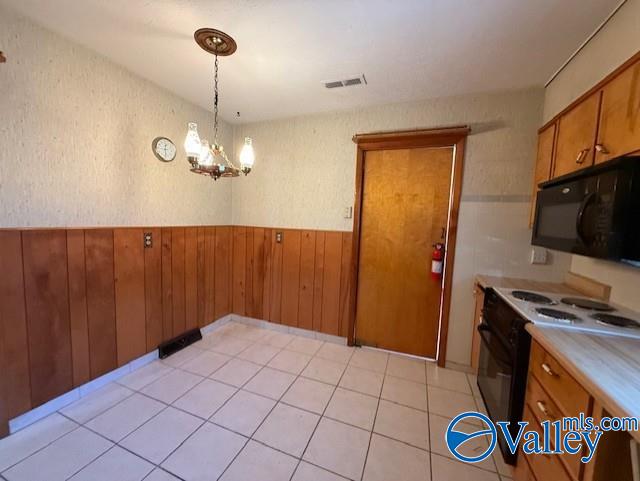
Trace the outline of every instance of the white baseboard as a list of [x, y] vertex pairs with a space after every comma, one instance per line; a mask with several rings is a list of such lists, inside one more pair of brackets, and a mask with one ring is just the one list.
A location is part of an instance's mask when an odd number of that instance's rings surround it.
[[158, 358], [158, 351], [154, 350], [122, 366], [99, 377], [59, 396], [9, 421], [9, 432], [12, 434], [57, 411], [91, 393], [111, 382], [116, 380], [149, 363]]
[[[9, 421], [9, 432], [12, 434], [75, 402], [109, 383], [119, 379], [159, 358], [157, 349], [122, 366], [53, 399]], [[234, 321], [271, 330], [288, 333], [343, 345], [347, 344], [346, 338], [278, 324], [263, 320], [233, 314], [229, 314], [199, 329], [203, 335], [213, 332], [229, 322]]]
[[[57, 397], [9, 421], [9, 432], [12, 434], [75, 402], [109, 383], [121, 378], [130, 373], [159, 358], [157, 349], [122, 366]], [[204, 335], [214, 331], [232, 320], [232, 315], [229, 314], [201, 328], [201, 333]]]
[[262, 328], [296, 335], [320, 340], [343, 345], [347, 345], [347, 338], [318, 332], [306, 329], [288, 326], [250, 317], [242, 316], [235, 314], [230, 314], [232, 320], [238, 322]]
[[212, 332], [218, 329], [232, 320], [232, 314], [228, 314], [220, 318], [201, 328], [200, 330], [203, 336]]

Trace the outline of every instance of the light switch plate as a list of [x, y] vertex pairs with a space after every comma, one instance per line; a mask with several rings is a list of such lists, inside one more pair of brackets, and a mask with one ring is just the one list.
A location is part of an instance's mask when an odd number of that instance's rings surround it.
[[547, 249], [540, 247], [533, 247], [531, 251], [531, 258], [530, 260], [531, 264], [546, 264], [547, 262], [548, 253]]
[[352, 206], [348, 206], [343, 209], [343, 218], [347, 219], [351, 219], [353, 215], [353, 210]]

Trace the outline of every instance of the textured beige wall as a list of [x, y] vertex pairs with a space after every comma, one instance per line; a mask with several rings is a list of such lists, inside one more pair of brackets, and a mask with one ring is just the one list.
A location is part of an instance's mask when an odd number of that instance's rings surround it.
[[528, 228], [529, 200], [536, 142], [536, 131], [541, 121], [542, 89], [512, 92], [476, 95], [383, 106], [372, 108], [237, 126], [234, 130], [236, 151], [246, 135], [253, 138], [257, 158], [255, 170], [249, 177], [233, 180], [233, 223], [243, 225], [352, 230], [352, 219], [342, 219], [342, 208], [354, 204], [355, 146], [351, 140], [354, 133], [469, 124], [473, 130], [467, 145], [461, 209], [454, 272], [447, 360], [469, 365], [473, 311], [473, 278], [478, 273], [516, 276], [561, 281], [568, 267], [569, 255], [555, 255], [548, 266], [529, 265], [530, 232]]
[[[231, 184], [227, 181], [213, 181], [189, 172], [182, 148], [188, 120], [196, 120], [203, 129], [210, 122], [205, 111], [132, 74], [102, 57], [5, 10], [0, 8], [0, 45], [9, 60], [0, 66], [0, 227], [56, 226], [228, 224], [231, 219]], [[170, 137], [178, 147], [177, 159], [168, 164], [161, 163], [152, 155], [151, 142], [158, 135]], [[231, 127], [225, 126], [223, 130], [225, 143], [231, 150], [232, 138]]]
[[389, 105], [366, 109], [242, 125], [234, 129], [236, 152], [245, 136], [253, 137], [257, 161], [255, 172], [248, 177], [233, 182], [233, 219], [235, 224], [258, 225], [275, 225], [303, 228], [350, 230], [352, 221], [342, 219], [342, 209], [353, 204], [355, 167], [355, 146], [351, 139], [355, 133], [469, 124], [473, 132], [468, 140], [464, 177], [463, 195], [530, 195], [537, 130], [540, 120], [543, 90], [528, 90], [507, 93], [475, 95]]
[[[640, 50], [640, 0], [629, 0], [607, 24], [570, 63], [554, 81], [545, 89], [544, 112], [546, 121]], [[616, 263], [577, 256], [573, 256], [570, 269], [579, 274], [596, 279], [612, 286], [612, 300], [640, 312], [640, 298], [637, 293], [640, 285], [640, 269]]]
[[550, 119], [574, 100], [605, 77], [640, 50], [640, 0], [628, 0], [617, 13], [562, 71], [545, 90], [544, 111], [543, 118], [545, 122]]

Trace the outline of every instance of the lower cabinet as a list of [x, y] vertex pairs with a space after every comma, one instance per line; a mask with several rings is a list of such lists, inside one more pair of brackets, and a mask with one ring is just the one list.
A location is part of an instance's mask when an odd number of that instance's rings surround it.
[[[523, 420], [528, 422], [528, 430], [537, 430], [542, 439], [543, 433], [542, 423], [546, 421], [554, 422], [570, 416], [579, 416], [580, 412], [587, 416], [592, 416], [593, 399], [585, 389], [568, 373], [558, 361], [537, 342], [532, 341]], [[525, 464], [530, 473], [523, 468], [516, 470], [516, 481], [523, 481], [534, 479], [538, 481], [583, 481], [583, 464], [580, 460], [582, 453], [574, 454], [551, 455], [537, 454], [525, 455], [521, 451], [518, 458], [518, 464]], [[552, 448], [555, 448], [552, 437]]]
[[530, 468], [527, 460], [521, 457], [519, 460], [514, 472], [514, 479], [521, 481], [537, 481], [532, 472]]
[[[574, 478], [569, 475], [562, 460], [560, 455], [541, 454], [527, 456], [526, 460], [529, 465], [531, 470], [536, 478], [541, 481], [570, 481]], [[528, 404], [524, 408], [523, 420], [528, 423], [528, 430], [536, 430], [542, 440], [543, 436], [542, 428]]]
[[[543, 422], [559, 420], [565, 417], [575, 417], [582, 413], [588, 417], [593, 417], [596, 423], [604, 416], [611, 416], [577, 380], [573, 378], [555, 357], [534, 340], [532, 343], [523, 420], [528, 423], [527, 431], [537, 430], [542, 439], [543, 433]], [[589, 463], [581, 463], [581, 457], [585, 454], [584, 450], [574, 455], [566, 453], [560, 454], [525, 454], [520, 450], [514, 476], [514, 481], [633, 481], [630, 451], [630, 435], [625, 432], [606, 432], [601, 437], [594, 455]], [[555, 448], [554, 433], [552, 429], [550, 440], [551, 447]]]

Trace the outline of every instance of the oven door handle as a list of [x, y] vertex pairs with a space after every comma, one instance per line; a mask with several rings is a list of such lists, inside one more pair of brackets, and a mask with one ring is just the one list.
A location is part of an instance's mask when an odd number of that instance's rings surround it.
[[[483, 342], [486, 346], [488, 350], [494, 358], [497, 361], [501, 364], [507, 366], [511, 366], [512, 362], [512, 356], [509, 354], [508, 350], [503, 347], [502, 349], [502, 353], [498, 353], [492, 348], [490, 343], [486, 336], [486, 332], [492, 333], [492, 329], [487, 323], [482, 323], [477, 326], [478, 331]], [[499, 343], [503, 343], [497, 338]], [[492, 334], [495, 336], [495, 333]]]
[[576, 222], [576, 231], [578, 239], [581, 242], [586, 246], [587, 244], [584, 235], [583, 228], [584, 220], [584, 216], [586, 209], [589, 205], [596, 197], [596, 193], [591, 192], [583, 200], [581, 204], [577, 215]]

